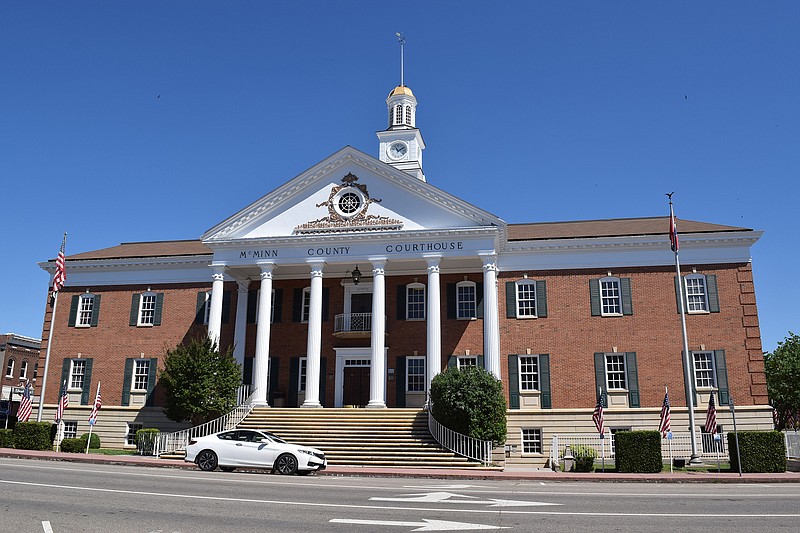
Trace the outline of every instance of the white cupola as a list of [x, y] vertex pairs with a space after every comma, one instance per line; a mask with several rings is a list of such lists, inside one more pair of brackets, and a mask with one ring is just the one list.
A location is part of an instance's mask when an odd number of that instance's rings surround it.
[[420, 132], [416, 127], [416, 111], [417, 101], [410, 88], [400, 84], [392, 90], [386, 100], [389, 120], [387, 130], [376, 132], [380, 142], [379, 159], [384, 162], [412, 175], [421, 180], [426, 181], [422, 169], [422, 155], [425, 145]]

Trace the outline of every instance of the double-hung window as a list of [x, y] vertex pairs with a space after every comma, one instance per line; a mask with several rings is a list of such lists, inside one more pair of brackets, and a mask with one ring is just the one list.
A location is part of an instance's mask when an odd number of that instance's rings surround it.
[[27, 360], [22, 360], [20, 364], [20, 379], [27, 379], [28, 370], [28, 366], [29, 364]]
[[205, 292], [205, 301], [202, 312], [203, 314], [203, 324], [208, 325], [210, 320], [211, 300], [211, 292]]
[[69, 378], [69, 389], [78, 389], [82, 390], [84, 388], [87, 359], [73, 359], [71, 362]]
[[614, 317], [633, 314], [633, 308], [631, 286], [631, 278], [620, 278], [609, 274], [608, 276], [589, 280], [591, 311], [591, 316]]
[[406, 388], [406, 392], [425, 392], [425, 386], [426, 373], [425, 368], [425, 357], [415, 356], [413, 357], [407, 357], [406, 362], [407, 375]]
[[77, 438], [77, 421], [64, 421], [64, 438], [74, 439]]
[[613, 277], [608, 277], [600, 279], [600, 291], [601, 313], [604, 316], [614, 316], [622, 314], [622, 307], [620, 283], [619, 278]]
[[625, 361], [626, 357], [626, 353], [605, 353], [607, 389], [610, 390], [627, 390], [626, 369]]
[[521, 280], [516, 283], [516, 306], [517, 304], [516, 314], [517, 318], [532, 317], [537, 317], [536, 282], [531, 280]]
[[521, 428], [522, 454], [542, 454], [542, 433], [540, 428]]
[[142, 392], [148, 390], [148, 385], [150, 366], [150, 359], [136, 359], [134, 362], [132, 388], [133, 391]]
[[684, 278], [687, 309], [688, 313], [700, 313], [709, 312], [708, 298], [706, 286], [706, 276], [697, 274], [689, 275]]
[[[274, 323], [275, 309], [275, 304], [276, 292], [273, 288], [271, 291], [270, 321], [270, 323]], [[256, 292], [255, 319], [255, 323], [259, 323], [260, 301], [261, 295], [261, 291], [259, 288]], [[306, 313], [307, 305], [306, 307], [305, 292], [304, 294], [304, 313]], [[307, 321], [307, 314], [305, 314], [304, 321]], [[309, 290], [309, 303], [310, 301], [310, 288]]]
[[311, 288], [307, 287], [303, 289], [302, 297], [302, 301], [301, 322], [308, 322], [310, 313], [310, 308]]
[[151, 326], [155, 324], [155, 315], [157, 295], [151, 292], [148, 292], [141, 294], [138, 319], [138, 326]]
[[539, 379], [539, 359], [538, 355], [533, 355], [529, 356], [519, 356], [519, 391], [536, 391], [540, 390]]
[[406, 286], [406, 320], [424, 320], [426, 316], [425, 313], [425, 285], [418, 283], [413, 283]]
[[6, 376], [8, 378], [12, 378], [15, 364], [15, 362], [14, 358], [10, 357], [7, 361]]
[[77, 317], [75, 325], [77, 327], [90, 327], [92, 324], [92, 319], [94, 310], [95, 298], [93, 294], [82, 294], [79, 298]]
[[473, 319], [477, 317], [477, 299], [476, 282], [464, 281], [456, 284], [457, 319]]
[[126, 436], [126, 446], [137, 446], [137, 432], [143, 428], [143, 424], [139, 423], [127, 423], [128, 430]]
[[297, 390], [300, 392], [305, 392], [306, 388], [307, 374], [307, 357], [303, 357], [299, 359], [299, 366]]
[[715, 369], [713, 352], [709, 351], [699, 351], [697, 352], [692, 352], [693, 356], [694, 373], [695, 379], [695, 384], [698, 389], [708, 389], [716, 387], [715, 373]]

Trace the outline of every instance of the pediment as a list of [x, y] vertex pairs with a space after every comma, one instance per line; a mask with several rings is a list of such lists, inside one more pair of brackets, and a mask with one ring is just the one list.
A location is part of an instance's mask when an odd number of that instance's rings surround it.
[[506, 226], [504, 221], [435, 187], [351, 147], [345, 147], [208, 230], [202, 237], [202, 241], [209, 244], [245, 240], [298, 237], [312, 234], [319, 235], [436, 230], [493, 226]]

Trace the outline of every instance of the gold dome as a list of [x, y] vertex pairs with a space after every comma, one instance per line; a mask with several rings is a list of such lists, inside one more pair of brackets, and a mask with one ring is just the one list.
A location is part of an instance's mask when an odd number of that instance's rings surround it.
[[395, 88], [390, 92], [389, 97], [395, 96], [398, 95], [403, 95], [414, 96], [410, 88], [406, 87], [407, 86], [400, 85]]

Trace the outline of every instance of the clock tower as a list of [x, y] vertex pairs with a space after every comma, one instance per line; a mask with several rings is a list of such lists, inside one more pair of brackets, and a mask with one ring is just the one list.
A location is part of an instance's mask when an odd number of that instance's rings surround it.
[[392, 90], [386, 100], [388, 110], [389, 122], [388, 129], [376, 132], [380, 142], [379, 159], [421, 180], [426, 181], [422, 168], [422, 155], [425, 145], [420, 132], [415, 126], [417, 101], [412, 92], [409, 88], [401, 84]]

